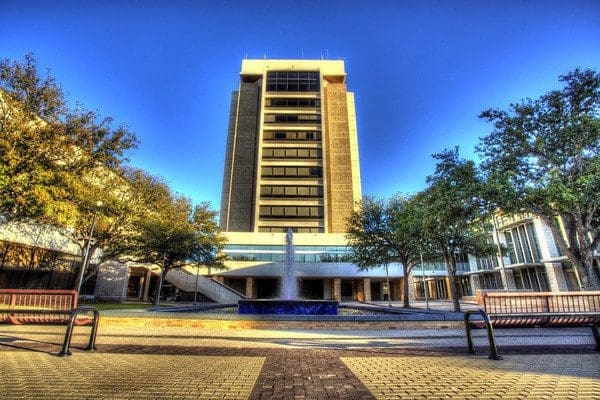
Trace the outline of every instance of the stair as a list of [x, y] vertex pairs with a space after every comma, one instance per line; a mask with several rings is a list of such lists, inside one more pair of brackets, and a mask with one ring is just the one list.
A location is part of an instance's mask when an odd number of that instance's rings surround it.
[[196, 282], [198, 292], [218, 303], [223, 304], [228, 304], [237, 303], [238, 300], [245, 299], [245, 296], [223, 284], [213, 279], [201, 275], [197, 275], [184, 269], [173, 269], [168, 272], [165, 280], [181, 290], [192, 293], [196, 291]]

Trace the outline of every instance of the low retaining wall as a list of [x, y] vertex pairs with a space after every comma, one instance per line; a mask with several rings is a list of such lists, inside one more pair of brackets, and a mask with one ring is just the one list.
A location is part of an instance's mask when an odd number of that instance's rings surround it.
[[155, 327], [173, 327], [207, 329], [270, 329], [283, 330], [287, 329], [302, 330], [380, 330], [399, 329], [464, 329], [464, 323], [460, 320], [350, 320], [336, 319], [320, 320], [316, 319], [294, 320], [281, 320], [275, 319], [261, 320], [232, 318], [228, 319], [220, 319], [170, 318], [102, 316], [100, 320], [100, 328], [110, 326]]

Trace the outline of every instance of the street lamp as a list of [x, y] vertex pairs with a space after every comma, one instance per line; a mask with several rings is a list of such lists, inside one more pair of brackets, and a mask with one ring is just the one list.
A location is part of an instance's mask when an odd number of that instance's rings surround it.
[[98, 210], [104, 205], [101, 201], [98, 201], [94, 210], [93, 218], [88, 238], [81, 269], [79, 273], [78, 279], [78, 283], [76, 288], [78, 293], [81, 291], [81, 287], [83, 282], [83, 278], [89, 262], [91, 244], [96, 223]]

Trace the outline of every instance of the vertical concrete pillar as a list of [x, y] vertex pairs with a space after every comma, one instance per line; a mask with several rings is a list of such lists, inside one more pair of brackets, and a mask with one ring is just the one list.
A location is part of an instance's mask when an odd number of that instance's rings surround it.
[[514, 272], [512, 269], [506, 268], [504, 269], [505, 273], [501, 275], [503, 282], [504, 288], [508, 288], [509, 291], [513, 291], [517, 289], [514, 276]]
[[251, 276], [250, 276], [246, 278], [246, 292], [245, 294], [247, 299], [251, 299], [255, 298], [255, 278]]
[[562, 265], [561, 263], [545, 263], [545, 269], [550, 291], [554, 292], [561, 291], [568, 291], [569, 289], [566, 277], [565, 276]]
[[403, 298], [403, 284], [402, 279], [395, 279], [390, 281], [391, 291], [391, 300], [394, 301], [401, 301]]
[[[447, 292], [447, 298], [450, 299], [452, 298], [451, 284], [450, 278], [451, 277], [447, 276], [445, 278], [445, 284]], [[456, 279], [457, 279], [456, 275], [455, 278]]]
[[356, 286], [356, 297], [357, 301], [361, 302], [365, 301], [364, 286], [362, 280], [357, 280], [356, 283], [355, 288]]
[[333, 281], [333, 300], [337, 301], [341, 301], [342, 298], [341, 293], [341, 278], [334, 278]]
[[141, 300], [145, 302], [149, 301], [148, 300], [150, 285], [151, 281], [152, 273], [150, 270], [146, 270], [145, 275], [143, 278], [143, 284], [144, 286]]
[[480, 291], [481, 289], [481, 285], [480, 278], [478, 274], [471, 274], [470, 277], [471, 284], [473, 295], [475, 295], [477, 291]]
[[414, 276], [411, 272], [408, 276], [408, 289], [409, 301], [413, 301], [416, 299], [416, 295], [415, 290], [416, 292], [415, 282], [415, 278]]
[[427, 289], [428, 291], [428, 295], [429, 299], [438, 299], [437, 292], [435, 285], [435, 280], [433, 279], [431, 280], [426, 280]]
[[370, 278], [365, 278], [363, 279], [364, 295], [364, 301], [368, 302], [372, 301], [371, 293]]

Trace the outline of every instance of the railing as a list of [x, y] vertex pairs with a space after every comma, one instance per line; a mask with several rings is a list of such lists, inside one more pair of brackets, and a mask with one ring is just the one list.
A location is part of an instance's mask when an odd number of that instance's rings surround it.
[[471, 320], [471, 316], [476, 315], [480, 315], [483, 319], [483, 323], [487, 331], [488, 340], [490, 349], [490, 354], [488, 357], [489, 359], [498, 360], [504, 359], [498, 354], [497, 347], [495, 341], [495, 337], [491, 321], [487, 314], [482, 310], [470, 310], [465, 312], [464, 319], [468, 348], [468, 352], [472, 354], [475, 353], [472, 336], [472, 328], [474, 324]]
[[[56, 356], [71, 356], [70, 347], [74, 326], [77, 322], [77, 317], [80, 313], [87, 312], [93, 312], [93, 317], [91, 322], [92, 326], [90, 337], [87, 347], [83, 350], [88, 351], [95, 351], [96, 347], [95, 343], [100, 315], [98, 310], [96, 307], [88, 306], [82, 306], [72, 310], [54, 310], [34, 308], [28, 309], [24, 308], [12, 309], [0, 309], [0, 314], [7, 314], [9, 317], [7, 321], [11, 322], [16, 319], [10, 318], [17, 315], [21, 316], [26, 315], [46, 315], [50, 314], [54, 316], [59, 315], [69, 315], [68, 319], [67, 328], [61, 351]], [[21, 321], [18, 317], [16, 320]]]

